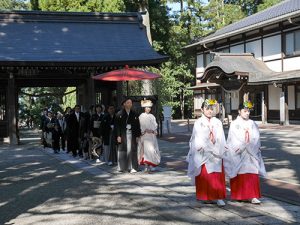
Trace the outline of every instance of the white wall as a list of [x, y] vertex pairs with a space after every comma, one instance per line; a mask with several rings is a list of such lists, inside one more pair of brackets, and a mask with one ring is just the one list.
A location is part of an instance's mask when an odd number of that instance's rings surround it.
[[265, 61], [269, 60], [280, 59], [281, 57], [281, 37], [280, 35], [276, 35], [276, 36], [269, 37], [267, 38], [263, 38], [263, 60]]
[[194, 109], [200, 109], [204, 100], [205, 100], [204, 97], [204, 95], [202, 94], [198, 95], [200, 94], [198, 94], [194, 96]]
[[244, 44], [239, 44], [241, 45], [238, 45], [230, 47], [230, 53], [244, 53]]
[[204, 65], [203, 54], [199, 54], [198, 56], [197, 54], [197, 68], [200, 70], [198, 71], [202, 70], [203, 73], [204, 69]]
[[268, 88], [269, 99], [268, 100], [269, 104], [269, 108], [267, 109], [272, 110], [279, 110], [280, 108], [280, 94], [282, 91], [282, 89], [277, 87], [277, 88], [272, 85], [269, 85]]
[[255, 58], [259, 59], [260, 61], [262, 58], [261, 44], [261, 40], [256, 40], [258, 41], [254, 41], [246, 43], [246, 52], [249, 53], [254, 53]]
[[284, 59], [283, 64], [283, 69], [284, 71], [299, 70], [300, 68], [300, 57], [296, 57], [292, 58]]
[[235, 91], [237, 92], [231, 93], [231, 109], [234, 110], [238, 110], [239, 104], [239, 92]]
[[282, 64], [281, 60], [277, 60], [275, 61], [265, 62], [266, 65], [272, 70], [276, 72], [282, 72]]
[[197, 62], [196, 73], [196, 77], [198, 78], [203, 76], [204, 69], [204, 65], [203, 54], [199, 54], [198, 56], [197, 54]]
[[225, 109], [225, 113], [231, 113], [231, 100], [230, 102], [231, 94], [226, 92], [225, 91], [225, 95], [224, 104], [223, 104]]
[[295, 87], [293, 84], [292, 86], [288, 86], [288, 108], [291, 110], [295, 110]]

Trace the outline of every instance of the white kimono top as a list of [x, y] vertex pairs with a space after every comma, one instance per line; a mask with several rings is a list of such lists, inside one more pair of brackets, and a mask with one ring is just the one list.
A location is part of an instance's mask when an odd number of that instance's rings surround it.
[[231, 123], [227, 140], [227, 144], [226, 148], [228, 148], [224, 162], [226, 174], [231, 178], [235, 177], [238, 174], [247, 174], [245, 173], [259, 174], [266, 177], [266, 172], [265, 168], [261, 154], [260, 147], [261, 147], [259, 130], [257, 125], [254, 121], [250, 120], [245, 120], [239, 116]]
[[141, 134], [140, 140], [138, 144], [138, 159], [140, 163], [143, 157], [145, 162], [146, 161], [150, 162], [154, 165], [158, 165], [160, 162], [161, 158], [160, 154], [157, 140], [156, 136], [157, 132], [157, 128], [158, 126], [155, 117], [150, 113], [142, 113], [139, 117], [141, 132], [142, 136]]
[[191, 138], [189, 144], [190, 149], [186, 159], [188, 163], [188, 175], [194, 184], [195, 179], [201, 172], [201, 167], [204, 163], [208, 173], [217, 172], [222, 172], [222, 160], [225, 149], [225, 138], [224, 133], [223, 126], [220, 120], [214, 117], [210, 119], [203, 115], [195, 122]]
[[139, 117], [141, 132], [144, 133], [146, 129], [151, 130], [156, 132], [157, 130], [158, 125], [157, 124], [156, 119], [153, 114], [149, 113], [142, 113]]

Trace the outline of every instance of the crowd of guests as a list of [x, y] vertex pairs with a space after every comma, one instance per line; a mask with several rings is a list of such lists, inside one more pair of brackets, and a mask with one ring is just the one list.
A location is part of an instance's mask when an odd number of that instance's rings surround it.
[[125, 98], [122, 103], [122, 109], [116, 112], [114, 104], [106, 106], [100, 104], [90, 107], [88, 112], [81, 112], [81, 108], [78, 104], [73, 108], [67, 107], [64, 113], [58, 112], [54, 113], [45, 108], [41, 116], [42, 142], [44, 148], [48, 147], [52, 147], [55, 154], [58, 154], [61, 150], [72, 154], [73, 157], [96, 160], [96, 162], [103, 161], [109, 166], [118, 165], [118, 172], [129, 172], [134, 173], [139, 170], [139, 165], [144, 165], [146, 172], [154, 171], [156, 166], [160, 164], [160, 155], [156, 137], [157, 133], [157, 125], [155, 117], [150, 113], [153, 103], [149, 100], [143, 100], [140, 106], [144, 108], [144, 112], [140, 116], [132, 109], [133, 103], [131, 98]]

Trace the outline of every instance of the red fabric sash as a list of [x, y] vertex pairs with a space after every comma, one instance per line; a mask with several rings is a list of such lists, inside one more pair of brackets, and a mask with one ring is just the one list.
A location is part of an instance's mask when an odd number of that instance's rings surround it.
[[247, 129], [244, 130], [246, 130], [245, 135], [245, 142], [248, 143], [250, 142], [250, 135], [248, 127]]

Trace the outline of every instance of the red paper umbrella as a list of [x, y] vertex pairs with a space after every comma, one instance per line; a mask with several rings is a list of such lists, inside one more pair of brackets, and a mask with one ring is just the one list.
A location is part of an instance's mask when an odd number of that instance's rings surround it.
[[128, 94], [128, 81], [137, 80], [150, 80], [160, 78], [161, 76], [157, 74], [147, 71], [129, 68], [127, 64], [124, 69], [121, 69], [115, 70], [101, 74], [97, 75], [93, 77], [92, 78], [96, 80], [111, 81], [126, 81], [127, 83], [127, 96]]
[[157, 74], [147, 71], [140, 70], [136, 69], [132, 69], [127, 66], [129, 65], [126, 65], [124, 69], [115, 70], [105, 73], [94, 76], [93, 79], [107, 81], [122, 81], [141, 80], [148, 80], [160, 78], [161, 76]]

